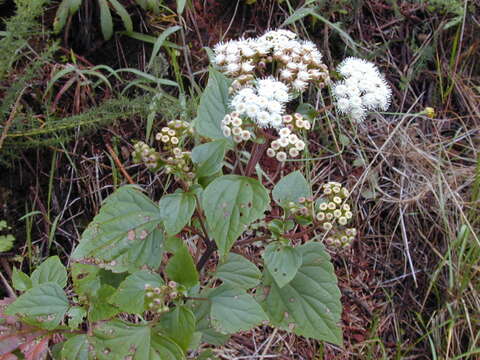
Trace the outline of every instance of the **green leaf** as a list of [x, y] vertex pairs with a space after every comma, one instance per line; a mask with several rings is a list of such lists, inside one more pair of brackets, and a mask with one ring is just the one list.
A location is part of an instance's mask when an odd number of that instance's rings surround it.
[[108, 0], [112, 5], [117, 13], [121, 18], [125, 28], [127, 32], [132, 32], [133, 30], [133, 26], [131, 18], [126, 9], [116, 0]]
[[300, 197], [307, 197], [311, 195], [310, 187], [307, 181], [300, 171], [295, 171], [282, 178], [275, 186], [272, 191], [272, 196], [274, 200], [278, 205], [282, 206], [286, 206], [289, 202], [293, 202], [297, 203]]
[[50, 257], [37, 267], [37, 269], [32, 273], [31, 278], [33, 286], [49, 282], [54, 282], [58, 284], [62, 288], [66, 286], [67, 282], [67, 272], [65, 266], [61, 262], [58, 256]]
[[181, 349], [175, 342], [164, 336], [155, 333], [150, 326], [141, 324], [130, 324], [117, 320], [103, 323], [94, 329], [94, 336], [91, 341], [99, 360], [111, 360], [124, 359], [130, 357], [136, 360], [176, 360], [185, 359]]
[[25, 291], [31, 288], [32, 286], [32, 282], [30, 278], [30, 277], [20, 270], [16, 269], [18, 268], [13, 268], [12, 280], [13, 286], [16, 290], [21, 291]]
[[11, 250], [15, 241], [15, 237], [13, 235], [9, 234], [5, 235], [0, 235], [0, 252], [6, 252]]
[[61, 352], [61, 360], [89, 360], [89, 345], [90, 347], [88, 336], [83, 334], [81, 335], [77, 335], [73, 337], [66, 341]]
[[186, 0], [176, 0], [177, 8], [177, 12], [180, 16], [183, 12], [186, 4]]
[[96, 295], [92, 300], [90, 304], [90, 308], [88, 312], [88, 320], [91, 322], [95, 322], [111, 318], [121, 312], [118, 308], [110, 304], [110, 298], [112, 297], [116, 290], [114, 287], [105, 284], [101, 286]]
[[211, 67], [209, 74], [209, 78], [207, 86], [201, 97], [196, 119], [194, 121], [196, 131], [202, 136], [214, 139], [225, 139], [220, 126], [221, 121], [228, 112], [229, 98], [228, 89], [230, 85], [230, 81], [225, 76], [215, 69]]
[[140, 314], [144, 312], [146, 308], [144, 300], [145, 296], [145, 285], [149, 284], [156, 288], [164, 284], [161, 278], [158, 274], [150, 272], [146, 270], [141, 270], [132, 274], [125, 279], [110, 299], [110, 303], [119, 307], [122, 311], [131, 313]]
[[349, 146], [350, 145], [350, 141], [349, 137], [344, 134], [340, 134], [339, 136], [339, 140], [341, 144], [345, 147]]
[[155, 59], [159, 52], [166, 39], [172, 34], [177, 31], [181, 29], [181, 26], [176, 25], [178, 26], [173, 26], [168, 28], [161, 33], [157, 38], [153, 47], [152, 54], [151, 54], [147, 68], [151, 68], [155, 60]]
[[183, 191], [163, 196], [159, 203], [160, 213], [163, 220], [166, 231], [168, 235], [174, 235], [180, 232], [183, 228], [190, 220], [194, 212], [196, 204], [195, 196], [191, 193], [187, 193]]
[[265, 265], [280, 289], [291, 281], [295, 276], [302, 263], [302, 254], [297, 249], [290, 246], [286, 246], [278, 242], [275, 242], [267, 246], [263, 255]]
[[76, 13], [81, 5], [83, 0], [70, 0], [66, 1], [69, 3], [69, 11], [70, 15], [72, 15]]
[[75, 291], [78, 295], [85, 295], [91, 297], [96, 295], [101, 286], [101, 280], [98, 275], [101, 269], [97, 266], [88, 264], [74, 263], [71, 267], [72, 278]]
[[195, 316], [191, 310], [187, 306], [179, 305], [173, 310], [161, 316], [159, 323], [159, 328], [180, 346], [185, 351], [187, 351], [193, 335], [195, 328], [196, 321]]
[[170, 236], [165, 239], [165, 250], [170, 253], [175, 253], [185, 246], [182, 239], [180, 237], [174, 236]]
[[244, 289], [249, 289], [255, 287], [260, 281], [261, 273], [257, 267], [243, 256], [233, 253], [229, 253], [225, 262], [218, 267], [216, 273], [216, 277], [220, 278], [224, 283], [230, 285]]
[[267, 320], [267, 316], [262, 308], [254, 299], [251, 295], [247, 294], [244, 290], [232, 287], [229, 285], [224, 284], [219, 287], [212, 290], [208, 295], [211, 302], [211, 313], [210, 311], [211, 322], [214, 328], [221, 333], [226, 334], [231, 334], [240, 331], [247, 331]]
[[102, 285], [109, 285], [115, 288], [117, 288], [127, 275], [123, 274], [117, 274], [94, 265], [87, 264], [73, 263], [71, 269], [72, 278], [75, 291], [78, 295], [86, 296], [91, 300], [97, 296], [98, 292]]
[[80, 324], [82, 324], [87, 314], [87, 311], [82, 307], [75, 306], [70, 308], [67, 313], [67, 317], [69, 318], [68, 323], [69, 328], [73, 330], [77, 329]]
[[307, 16], [311, 16], [326, 24], [331, 28], [338, 33], [346, 45], [356, 52], [356, 44], [347, 32], [342, 29], [337, 23], [332, 23], [326, 18], [322, 16], [318, 13], [318, 7], [313, 8], [307, 7], [302, 7], [297, 10], [289, 17], [285, 20], [282, 26], [290, 25]]
[[198, 165], [196, 173], [198, 177], [204, 177], [213, 175], [221, 171], [223, 165], [223, 161], [226, 151], [227, 141], [222, 139], [207, 143], [194, 147], [192, 151], [191, 156], [193, 163]]
[[131, 186], [125, 186], [120, 188], [106, 199], [99, 213], [89, 225], [82, 235], [80, 242], [72, 255], [72, 260], [94, 261], [104, 268], [110, 269], [115, 272], [122, 272], [126, 271], [133, 272], [143, 267], [156, 268], [160, 265], [163, 251], [163, 232], [159, 225], [161, 221], [160, 210], [150, 199]]
[[113, 22], [107, 0], [98, 0], [100, 8], [100, 18], [101, 28], [102, 34], [105, 40], [109, 40], [111, 37], [113, 33]]
[[235, 241], [246, 229], [250, 223], [262, 217], [269, 204], [269, 199], [268, 192], [259, 181], [251, 178], [235, 175], [227, 175], [218, 178], [208, 185], [203, 194], [202, 198], [210, 235], [214, 238], [218, 247], [222, 257], [226, 256]]
[[169, 278], [170, 279], [185, 286], [185, 287], [190, 288], [194, 286], [199, 282], [198, 273], [196, 269], [195, 264], [186, 246], [184, 246], [179, 249], [169, 261], [166, 267], [166, 273]]
[[[183, 352], [179, 345], [167, 337], [159, 334], [152, 334], [151, 343], [153, 349], [151, 353], [151, 358], [157, 360], [179, 360], [186, 359]], [[152, 353], [156, 355], [152, 357]]]
[[202, 351], [196, 359], [197, 360], [219, 360], [219, 359], [212, 350], [213, 349], [206, 349], [208, 350]]
[[58, 326], [68, 309], [68, 300], [62, 288], [56, 283], [43, 283], [28, 290], [7, 307], [5, 314], [10, 315], [18, 315], [29, 322], [46, 329], [50, 330]]
[[[210, 321], [211, 305], [211, 301], [198, 300], [193, 302], [192, 308], [194, 312], [196, 320], [196, 331], [201, 334], [201, 342], [217, 346], [221, 346], [225, 344], [229, 339], [229, 335], [222, 334], [216, 331], [213, 327]], [[201, 292], [200, 295], [202, 297], [208, 297], [208, 294], [214, 289], [207, 289]]]
[[54, 32], [58, 33], [62, 30], [65, 25], [67, 18], [69, 14], [69, 0], [63, 0], [58, 7], [57, 10], [53, 24]]
[[267, 271], [264, 282], [270, 289], [264, 304], [272, 324], [286, 330], [290, 330], [299, 335], [340, 345], [342, 344], [342, 334], [339, 325], [342, 308], [340, 300], [341, 295], [337, 285], [337, 280], [329, 256], [325, 251], [322, 244], [310, 242], [296, 248], [302, 255], [302, 264], [293, 280], [280, 289]]

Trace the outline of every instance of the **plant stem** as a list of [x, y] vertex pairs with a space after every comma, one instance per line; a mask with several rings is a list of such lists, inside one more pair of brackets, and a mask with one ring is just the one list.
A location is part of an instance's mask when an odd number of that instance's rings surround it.
[[197, 265], [197, 271], [201, 272], [201, 270], [209, 259], [210, 257], [217, 248], [216, 244], [209, 238], [205, 223], [206, 223], [202, 210], [199, 205], [199, 200], [196, 195], [196, 200], [197, 205], [196, 212], [204, 235], [203, 239], [207, 248], [201, 257]]
[[202, 256], [197, 264], [197, 271], [199, 271], [200, 272], [207, 262], [211, 256], [217, 248], [216, 244], [214, 242], [210, 241], [207, 244], [207, 248], [205, 252], [202, 255]]
[[253, 148], [252, 153], [246, 168], [245, 175], [246, 177], [251, 176], [256, 165], [259, 161], [268, 145], [268, 143], [266, 142], [262, 144], [255, 143]]

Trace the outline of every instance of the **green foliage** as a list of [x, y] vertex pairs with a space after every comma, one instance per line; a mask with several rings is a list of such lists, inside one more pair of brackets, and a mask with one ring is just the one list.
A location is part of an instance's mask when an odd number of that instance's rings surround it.
[[192, 149], [192, 159], [193, 163], [197, 164], [197, 169], [196, 173], [198, 177], [206, 177], [214, 175], [220, 172], [223, 166], [223, 158], [224, 158], [227, 146], [227, 143], [225, 139], [222, 139], [199, 145]]
[[302, 264], [302, 256], [299, 250], [290, 246], [286, 246], [279, 242], [275, 242], [267, 246], [263, 255], [266, 267], [280, 289], [291, 281], [296, 275], [298, 270]]
[[255, 265], [242, 256], [234, 253], [229, 253], [225, 262], [218, 267], [215, 275], [225, 283], [242, 289], [250, 289], [256, 286], [260, 281], [261, 277], [261, 273]]
[[210, 317], [213, 327], [219, 332], [223, 334], [232, 334], [239, 331], [249, 330], [267, 320], [267, 317], [261, 306], [256, 302], [254, 298], [243, 290], [225, 284], [209, 292], [208, 297], [211, 302]]
[[140, 270], [130, 275], [121, 283], [116, 291], [109, 300], [111, 304], [118, 306], [123, 311], [131, 313], [140, 314], [147, 310], [145, 299], [146, 285], [150, 285], [156, 287], [163, 285], [163, 282], [161, 278], [158, 274], [150, 272], [146, 270]]
[[93, 257], [97, 262], [101, 262], [104, 267], [115, 272], [134, 271], [145, 266], [155, 268], [159, 266], [163, 249], [163, 232], [160, 227], [161, 219], [159, 207], [139, 191], [132, 187], [124, 186], [107, 198], [100, 212], [84, 232], [79, 245], [71, 256], [75, 260], [85, 260]]
[[187, 225], [191, 218], [195, 209], [196, 201], [194, 194], [181, 191], [176, 193], [163, 196], [159, 203], [160, 215], [164, 224], [167, 235], [174, 235], [180, 232], [186, 224]]
[[5, 313], [8, 315], [17, 315], [26, 322], [48, 330], [54, 329], [59, 325], [67, 311], [69, 306], [68, 300], [64, 291], [57, 283], [48, 282], [36, 286], [28, 290], [13, 303], [7, 307]]
[[191, 309], [184, 305], [175, 307], [177, 308], [161, 317], [158, 328], [159, 329], [175, 341], [184, 351], [188, 350], [194, 334], [196, 321], [195, 316]]
[[16, 268], [13, 269], [12, 278], [13, 288], [19, 291], [25, 291], [32, 287], [32, 281], [29, 276], [24, 273]]
[[[100, 13], [99, 15], [102, 34], [105, 40], [110, 39], [113, 34], [113, 23], [111, 7], [121, 19], [124, 27], [127, 32], [133, 32], [133, 24], [130, 15], [124, 6], [117, 0], [97, 0]], [[63, 29], [69, 16], [73, 16], [79, 9], [83, 2], [83, 0], [62, 0], [57, 9], [57, 10], [54, 22], [54, 31], [58, 33]], [[158, 13], [160, 9], [161, 1], [159, 0], [136, 0], [135, 2], [145, 10], [149, 10]]]
[[227, 175], [218, 178], [208, 185], [203, 194], [203, 206], [206, 214], [207, 222], [211, 233], [220, 251], [221, 257], [226, 256], [235, 241], [244, 231], [247, 226], [264, 215], [269, 203], [269, 198], [268, 193], [261, 183], [254, 179], [235, 175]]
[[198, 284], [198, 274], [193, 260], [186, 246], [183, 246], [178, 250], [170, 260], [166, 267], [166, 272], [170, 279], [185, 286], [186, 288], [190, 288]]
[[165, 336], [158, 333], [157, 331], [146, 324], [132, 324], [122, 321], [115, 320], [101, 324], [94, 329], [93, 336], [87, 338], [87, 340], [94, 348], [98, 359], [112, 360], [130, 356], [135, 359], [143, 360], [158, 359], [176, 360], [185, 358], [182, 350], [176, 343]]
[[208, 84], [201, 97], [197, 116], [194, 121], [196, 130], [201, 136], [207, 137], [213, 139], [225, 139], [220, 126], [221, 121], [228, 112], [228, 103], [229, 99], [228, 94], [228, 90], [230, 82], [223, 74], [213, 68], [210, 68]]
[[294, 171], [281, 179], [275, 186], [272, 191], [272, 196], [276, 203], [281, 206], [285, 207], [288, 203], [293, 202], [297, 203], [300, 198], [305, 198], [311, 195], [310, 187], [307, 181], [303, 175], [298, 171]]
[[[316, 211], [310, 185], [300, 171], [292, 172], [273, 185], [272, 195], [263, 183], [270, 185], [265, 179], [250, 177], [252, 167], [262, 154], [240, 155], [236, 144], [223, 135], [220, 123], [228, 111], [230, 80], [214, 69], [210, 69], [210, 77], [193, 124], [188, 123], [188, 106], [182, 105], [181, 121], [166, 119], [167, 125], [156, 139], [162, 143], [158, 150], [147, 144], [154, 129], [154, 120], [158, 113], [176, 112], [179, 103], [161, 89], [162, 85], [175, 86], [183, 93], [183, 85], [136, 69], [111, 70], [106, 67], [87, 69], [69, 67], [56, 72], [49, 81], [47, 92], [56, 88], [57, 82], [71, 76], [89, 75], [111, 89], [110, 79], [99, 72], [105, 70], [115, 77], [123, 71], [138, 77], [124, 89], [140, 88], [156, 93], [154, 99], [138, 98], [125, 100], [125, 104], [112, 99], [76, 118], [76, 126], [86, 127], [107, 119], [148, 113], [145, 147], [138, 150], [140, 158], [156, 155], [153, 171], [164, 170], [172, 175], [161, 187], [172, 189], [153, 201], [134, 186], [121, 186], [105, 199], [98, 213], [84, 230], [66, 269], [58, 256], [48, 258], [29, 276], [17, 269], [13, 272], [13, 286], [22, 293], [7, 309], [7, 313], [17, 316], [35, 330], [42, 329], [65, 334], [65, 342], [56, 346], [61, 359], [184, 359], [189, 349], [196, 349], [201, 341], [221, 346], [234, 333], [269, 324], [300, 335], [341, 345], [342, 335], [338, 325], [341, 311], [340, 294], [330, 259], [321, 244], [313, 242], [294, 246], [287, 233], [297, 231], [299, 225], [313, 231], [321, 231], [321, 220], [313, 217]], [[15, 120], [6, 138], [8, 147], [23, 138], [45, 140], [52, 134], [69, 134], [74, 118], [55, 119], [52, 114], [41, 128]], [[113, 33], [112, 9], [120, 16], [129, 32], [129, 17], [118, 0], [98, 0], [103, 36], [108, 39]], [[58, 8], [56, 27], [57, 32], [80, 7], [82, 0], [63, 0]], [[176, 26], [167, 29], [155, 40], [149, 67], [168, 37], [181, 28]], [[243, 244], [258, 243], [260, 255], [241, 256]], [[252, 135], [259, 144], [265, 132], [261, 129]], [[177, 1], [177, 10], [180, 15], [186, 5], [186, 1]], [[283, 216], [278, 216], [278, 206], [285, 208]], [[232, 167], [231, 152], [236, 156], [236, 164]], [[305, 216], [290, 216], [298, 210]], [[268, 217], [270, 206], [277, 207]], [[249, 158], [246, 171], [242, 163]], [[237, 166], [229, 175], [222, 175]], [[70, 273], [72, 286], [67, 285]]]
[[337, 282], [329, 256], [325, 251], [323, 245], [316, 243], [309, 243], [296, 247], [302, 256], [302, 263], [295, 277], [286, 285], [280, 288], [267, 270], [264, 282], [269, 288], [269, 292], [264, 304], [270, 320], [274, 325], [284, 329], [288, 329], [299, 335], [331, 342], [337, 344], [342, 344], [341, 330], [338, 326], [341, 314], [340, 292], [337, 286]]
[[66, 269], [61, 262], [58, 256], [52, 256], [45, 261], [32, 273], [31, 278], [32, 286], [40, 285], [41, 284], [51, 282], [56, 283], [62, 288], [67, 285], [67, 273]]
[[[138, 115], [145, 115], [148, 104], [147, 99], [143, 97], [131, 99], [120, 97], [116, 99], [107, 100], [98, 106], [77, 115], [62, 117], [51, 115], [46, 116], [45, 123], [42, 127], [38, 127], [38, 120], [31, 114], [20, 114], [16, 116], [4, 142], [0, 160], [6, 162], [17, 157], [19, 151], [33, 147], [53, 145], [66, 141], [71, 137], [75, 129], [80, 128], [84, 132], [115, 121], [121, 119], [131, 118]], [[15, 94], [12, 93], [13, 96], [6, 100], [15, 102]], [[1, 103], [0, 108], [2, 109], [8, 105]]]
[[[14, 236], [10, 234], [5, 234], [7, 235], [0, 235], [0, 252], [5, 252], [9, 251], [13, 248], [14, 240], [15, 242], [15, 238]], [[0, 220], [0, 232], [10, 228], [4, 220]]]

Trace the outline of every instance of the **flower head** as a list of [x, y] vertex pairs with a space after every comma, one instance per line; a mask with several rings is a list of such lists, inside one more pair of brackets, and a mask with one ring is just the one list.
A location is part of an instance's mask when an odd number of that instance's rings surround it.
[[346, 59], [337, 67], [337, 71], [343, 76], [344, 80], [338, 82], [333, 85], [333, 92], [339, 112], [349, 115], [353, 119], [357, 121], [362, 121], [369, 110], [381, 110], [386, 111], [389, 107], [391, 95], [391, 89], [378, 69], [374, 64], [361, 59], [351, 57]]

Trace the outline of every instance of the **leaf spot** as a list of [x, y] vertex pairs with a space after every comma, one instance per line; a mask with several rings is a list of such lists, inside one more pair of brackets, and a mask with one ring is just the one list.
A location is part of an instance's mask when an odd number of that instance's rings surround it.
[[129, 230], [127, 234], [127, 236], [128, 240], [132, 241], [135, 240], [136, 235], [134, 230]]

